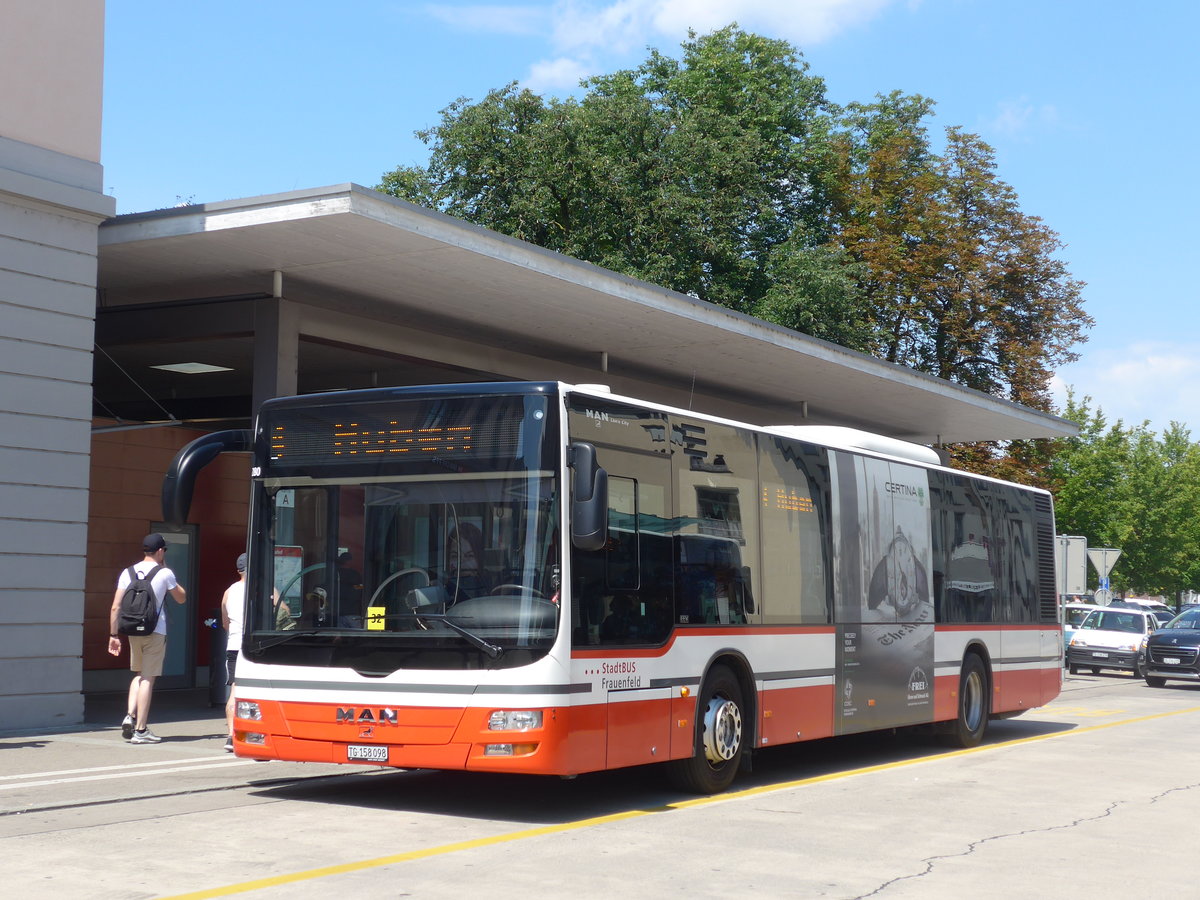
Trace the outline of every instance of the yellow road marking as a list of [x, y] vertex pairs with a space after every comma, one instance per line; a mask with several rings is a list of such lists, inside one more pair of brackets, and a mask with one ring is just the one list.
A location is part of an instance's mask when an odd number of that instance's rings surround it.
[[1119, 709], [1090, 709], [1081, 707], [1051, 706], [1028, 711], [1025, 716], [1050, 716], [1061, 715], [1074, 716], [1082, 718], [1097, 718], [1101, 717], [1126, 714], [1127, 710]]
[[571, 822], [529, 829], [348, 863], [321, 867], [168, 897], [163, 900], [204, 900], [359, 871], [548, 835], [559, 834], [681, 809], [701, 806], [895, 769], [928, 762], [1011, 747], [1034, 742], [1084, 734], [1119, 726], [1135, 724], [1175, 716], [1200, 712], [1199, 706], [1175, 711], [1160, 713], [974, 747], [790, 781], [679, 801], [653, 808], [644, 808]]

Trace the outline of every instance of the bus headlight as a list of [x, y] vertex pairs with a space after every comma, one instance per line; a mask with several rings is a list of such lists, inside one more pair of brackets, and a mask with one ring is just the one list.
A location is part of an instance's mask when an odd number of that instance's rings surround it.
[[506, 711], [492, 711], [489, 717], [488, 728], [492, 731], [528, 731], [542, 728], [543, 719], [542, 710], [528, 710]]
[[253, 701], [238, 700], [236, 704], [236, 717], [240, 719], [256, 721], [262, 721], [262, 716], [260, 706]]

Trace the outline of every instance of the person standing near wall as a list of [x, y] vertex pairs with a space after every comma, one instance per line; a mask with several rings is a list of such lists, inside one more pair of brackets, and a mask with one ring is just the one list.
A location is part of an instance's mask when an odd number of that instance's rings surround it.
[[237, 580], [227, 588], [222, 597], [221, 606], [222, 623], [227, 633], [226, 658], [228, 697], [226, 706], [227, 738], [224, 749], [229, 752], [233, 752], [233, 724], [234, 702], [233, 688], [235, 676], [235, 669], [242, 638], [244, 610], [244, 594], [247, 560], [247, 554], [243, 552], [236, 560]]
[[[134, 674], [129, 690], [126, 715], [121, 726], [122, 736], [133, 744], [158, 743], [162, 740], [147, 727], [154, 683], [163, 670], [167, 635], [167, 617], [163, 608], [168, 592], [180, 605], [186, 602], [186, 591], [177, 581], [174, 572], [165, 566], [167, 543], [160, 533], [151, 533], [143, 539], [143, 560], [130, 567], [142, 578], [160, 566], [151, 583], [159, 611], [158, 620], [153, 633], [146, 635], [129, 635], [130, 667]], [[128, 567], [120, 574], [110, 613], [109, 653], [117, 657], [121, 651], [121, 637], [116, 628], [122, 598], [132, 579]]]

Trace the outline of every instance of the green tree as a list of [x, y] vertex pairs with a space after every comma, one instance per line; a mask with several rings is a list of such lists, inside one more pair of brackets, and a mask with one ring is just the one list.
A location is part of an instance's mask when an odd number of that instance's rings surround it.
[[828, 242], [831, 145], [835, 109], [825, 98], [824, 85], [792, 46], [730, 27], [684, 42], [680, 60], [652, 51], [641, 66], [586, 80], [581, 99], [546, 100], [513, 84], [493, 92], [476, 105], [462, 98], [444, 110], [439, 125], [417, 134], [432, 148], [427, 167], [401, 167], [384, 175], [380, 190], [608, 268], [858, 349], [867, 349], [870, 318], [857, 289], [854, 263]]
[[[427, 167], [401, 167], [383, 176], [381, 190], [572, 256], [998, 396], [1048, 411], [1048, 375], [1071, 359], [1087, 325], [1078, 283], [1056, 257], [1060, 240], [1042, 222], [1021, 212], [1014, 191], [996, 177], [993, 152], [976, 136], [947, 128], [944, 153], [932, 149], [926, 125], [933, 101], [896, 92], [841, 109], [827, 101], [824, 85], [794, 47], [730, 26], [684, 42], [679, 60], [652, 50], [640, 66], [584, 81], [580, 98], [546, 99], [511, 84], [474, 103], [462, 98], [443, 110], [440, 124], [418, 134], [432, 150]], [[982, 447], [954, 449], [965, 465], [1013, 470], [1035, 480], [1039, 472], [1021, 469], [1043, 451]]]
[[1110, 425], [1100, 410], [1091, 411], [1088, 398], [1079, 401], [1071, 395], [1064, 415], [1081, 426], [1080, 435], [1061, 441], [1047, 472], [1056, 498], [1057, 531], [1087, 536], [1090, 546], [1120, 548], [1123, 554], [1112, 574], [1115, 589], [1174, 596], [1181, 590], [1200, 588], [1200, 447], [1190, 439], [1188, 430], [1174, 422], [1159, 438], [1144, 424], [1129, 429], [1119, 421]]
[[873, 352], [879, 357], [1047, 412], [1051, 408], [1048, 383], [1054, 369], [1077, 358], [1073, 349], [1093, 322], [1082, 308], [1082, 282], [1072, 279], [1057, 254], [1062, 248], [1058, 237], [1039, 220], [1020, 212], [1015, 192], [996, 176], [993, 150], [977, 136], [947, 127], [944, 153], [933, 153], [924, 123], [933, 108], [929, 100], [893, 93], [870, 105], [851, 104], [844, 118], [845, 130], [838, 138], [840, 191], [836, 196], [837, 244], [862, 265], [859, 284], [875, 319]]

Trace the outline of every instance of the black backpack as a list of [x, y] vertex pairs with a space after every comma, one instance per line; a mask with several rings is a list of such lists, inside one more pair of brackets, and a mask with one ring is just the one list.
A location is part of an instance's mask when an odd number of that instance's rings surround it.
[[144, 576], [139, 576], [133, 565], [128, 570], [130, 581], [120, 601], [117, 620], [117, 632], [124, 635], [141, 636], [152, 634], [156, 627], [161, 610], [156, 598], [152, 583], [154, 578], [164, 566], [158, 564]]

